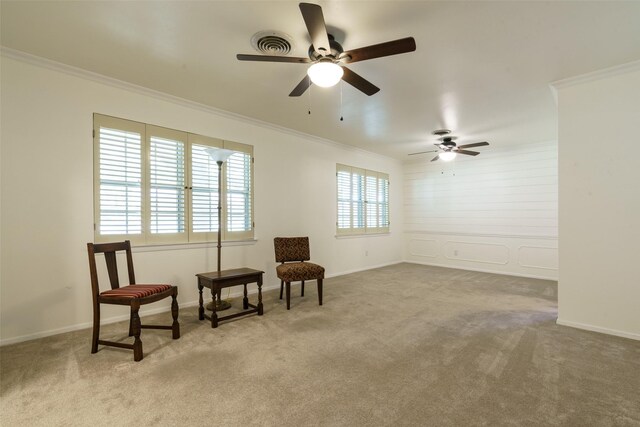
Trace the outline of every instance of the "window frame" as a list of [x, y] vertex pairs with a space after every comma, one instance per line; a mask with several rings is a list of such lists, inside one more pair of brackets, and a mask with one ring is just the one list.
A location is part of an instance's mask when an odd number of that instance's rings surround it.
[[[389, 194], [390, 186], [389, 175], [385, 173], [355, 167], [337, 163], [336, 166], [336, 236], [358, 236], [370, 234], [385, 234], [390, 232], [390, 205]], [[341, 192], [342, 194], [340, 176], [341, 173], [349, 173], [349, 198], [341, 198]], [[341, 217], [341, 210], [345, 210], [340, 206], [346, 202], [349, 203], [349, 227], [340, 227]], [[387, 221], [386, 225], [380, 226], [369, 226], [369, 214], [370, 206], [375, 203], [376, 205], [376, 224], [381, 224], [386, 216]], [[370, 200], [368, 191], [369, 181], [369, 177], [375, 180], [375, 189], [376, 195], [375, 200]], [[355, 193], [353, 189], [354, 183], [354, 178], [361, 181], [362, 189]], [[378, 200], [380, 195], [379, 190], [381, 180], [386, 183], [383, 193], [382, 201]], [[362, 208], [361, 219], [357, 222], [354, 212]], [[360, 227], [354, 225], [361, 222], [364, 225]], [[361, 203], [361, 207], [356, 206]], [[357, 197], [353, 198], [356, 193]]]
[[[248, 201], [249, 208], [248, 229], [240, 231], [228, 231], [227, 214], [227, 161], [223, 164], [221, 177], [219, 182], [223, 184], [222, 193], [222, 241], [239, 241], [254, 240], [255, 230], [254, 217], [255, 213], [254, 194], [254, 167], [253, 146], [246, 144], [199, 135], [135, 121], [94, 113], [93, 118], [93, 152], [94, 238], [96, 242], [102, 243], [127, 240], [138, 246], [169, 244], [185, 244], [217, 241], [217, 232], [194, 232], [193, 227], [193, 177], [192, 148], [194, 144], [215, 148], [224, 148], [239, 152], [248, 157], [249, 164]], [[119, 234], [101, 234], [101, 205], [100, 128], [109, 128], [139, 134], [141, 147], [141, 184], [142, 198], [141, 207], [142, 229], [141, 233]], [[182, 177], [184, 185], [184, 231], [175, 233], [151, 233], [151, 140], [152, 136], [184, 143], [184, 172]], [[217, 213], [214, 207], [210, 214], [217, 219]], [[214, 161], [210, 167], [214, 167], [217, 175], [217, 166]]]

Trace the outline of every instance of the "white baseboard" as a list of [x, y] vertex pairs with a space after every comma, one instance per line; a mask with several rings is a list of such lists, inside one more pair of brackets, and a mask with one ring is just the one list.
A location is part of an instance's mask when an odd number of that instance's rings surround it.
[[496, 274], [511, 276], [522, 277], [545, 280], [558, 281], [558, 279], [554, 277], [526, 274], [488, 269], [464, 267], [462, 266], [454, 266], [445, 264], [422, 262], [411, 260], [405, 260], [406, 263], [439, 267], [462, 270]]
[[[0, 340], [0, 347], [3, 346], [55, 335], [90, 328], [92, 327], [93, 322], [84, 322], [81, 323], [65, 327], [48, 330], [26, 335]], [[101, 319], [100, 325], [110, 324], [122, 321], [129, 320], [129, 314]], [[160, 307], [158, 308], [144, 310], [140, 309], [140, 315], [141, 317], [170, 311], [170, 307]], [[193, 306], [198, 304], [198, 300], [193, 302], [180, 302], [180, 309]]]
[[[0, 339], [0, 347], [27, 341], [65, 333], [90, 328], [92, 327], [92, 322], [85, 322], [68, 326], [5, 339]], [[326, 279], [367, 270], [393, 265], [403, 261], [397, 261], [374, 266], [370, 266], [365, 268], [357, 269], [326, 275]], [[158, 307], [151, 309], [141, 309], [140, 312], [141, 317], [157, 314], [170, 311], [170, 307]], [[129, 314], [125, 314], [101, 319], [101, 325], [111, 324], [129, 319]], [[191, 307], [198, 306], [198, 300], [193, 301], [179, 302], [180, 309]], [[234, 298], [242, 295], [242, 290], [233, 291], [227, 296], [223, 296], [223, 298]], [[279, 283], [272, 285], [263, 285], [261, 290], [266, 291], [274, 289], [279, 289]], [[249, 294], [253, 294], [257, 293], [257, 288], [247, 290]]]
[[558, 317], [556, 324], [594, 332], [617, 336], [621, 337], [640, 341], [640, 334], [631, 332], [617, 330], [576, 322], [563, 320]]
[[325, 278], [331, 278], [345, 275], [364, 271], [380, 268], [398, 264], [404, 262], [400, 260], [397, 261], [394, 261], [373, 266], [368, 266], [364, 268], [349, 270], [344, 271], [342, 272], [330, 274], [326, 275]]
[[[92, 327], [92, 322], [85, 322], [73, 325], [5, 339], [0, 339], [0, 347], [27, 341], [79, 330], [90, 328]], [[403, 262], [449, 268], [458, 268], [450, 266], [410, 261], [402, 261], [400, 260], [357, 269], [347, 270], [340, 272], [325, 275], [326, 279], [364, 271], [398, 264]], [[170, 307], [159, 307], [152, 309], [141, 309], [140, 312], [141, 317], [157, 314], [170, 311]], [[130, 319], [128, 314], [125, 314], [101, 319], [101, 325], [110, 324]], [[180, 302], [180, 309], [184, 308], [193, 307], [198, 305], [198, 300], [192, 301]], [[263, 285], [263, 291], [267, 291], [273, 289], [279, 289], [279, 283], [272, 285]], [[237, 290], [230, 293], [227, 297], [231, 298], [241, 296], [243, 291]], [[483, 270], [470, 270], [473, 271], [480, 271], [489, 273], [506, 274], [502, 272]], [[257, 293], [257, 289], [250, 289], [248, 294], [253, 294]], [[543, 277], [533, 277], [537, 279]], [[524, 276], [528, 278], [533, 276]]]
[[[6, 339], [0, 340], [0, 347], [27, 341], [65, 333], [90, 328], [92, 327], [92, 322], [85, 322], [61, 328], [53, 329]], [[164, 307], [159, 307], [152, 309], [141, 309], [140, 314], [141, 318], [147, 316], [171, 311], [169, 306]], [[103, 325], [110, 324], [119, 322], [129, 320], [129, 314], [125, 314], [106, 318], [102, 318], [100, 324]], [[179, 306], [180, 310], [191, 307], [198, 306], [198, 300], [184, 302], [179, 302]], [[241, 290], [236, 292], [231, 292], [228, 297], [231, 298], [243, 295]], [[279, 285], [275, 286], [263, 286], [261, 290], [265, 291], [273, 289], [279, 289]], [[248, 291], [249, 294], [257, 293], [257, 289]]]

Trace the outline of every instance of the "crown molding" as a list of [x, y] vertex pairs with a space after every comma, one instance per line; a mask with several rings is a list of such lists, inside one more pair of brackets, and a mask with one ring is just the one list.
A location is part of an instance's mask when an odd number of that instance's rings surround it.
[[605, 78], [640, 70], [640, 60], [636, 60], [631, 62], [608, 68], [560, 80], [550, 83], [551, 87], [556, 90], [576, 85], [599, 80]]
[[0, 46], [0, 56], [37, 66], [106, 85], [182, 106], [251, 125], [284, 133], [311, 141], [346, 150], [358, 152], [377, 157], [400, 164], [401, 160], [360, 148], [327, 139], [239, 114], [220, 109], [204, 104], [134, 84], [80, 68], [62, 63], [49, 59], [27, 53], [22, 51]]

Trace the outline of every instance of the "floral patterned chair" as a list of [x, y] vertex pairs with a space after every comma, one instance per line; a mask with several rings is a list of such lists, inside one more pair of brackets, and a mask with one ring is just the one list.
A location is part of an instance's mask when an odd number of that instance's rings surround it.
[[291, 282], [301, 281], [301, 296], [304, 296], [304, 287], [305, 281], [313, 280], [317, 280], [318, 297], [319, 305], [322, 306], [322, 296], [324, 272], [324, 267], [310, 262], [304, 262], [310, 260], [310, 254], [309, 241], [308, 237], [274, 237], [275, 258], [277, 262], [282, 263], [276, 267], [277, 276], [281, 280], [280, 297], [282, 300], [283, 292], [283, 288], [286, 284], [286, 294], [287, 310], [290, 310], [290, 290]]

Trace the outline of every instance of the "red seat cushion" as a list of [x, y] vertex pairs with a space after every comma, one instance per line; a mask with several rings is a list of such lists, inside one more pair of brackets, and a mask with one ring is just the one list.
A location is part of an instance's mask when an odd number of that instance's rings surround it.
[[172, 285], [163, 284], [157, 285], [135, 284], [102, 292], [100, 295], [104, 297], [113, 297], [136, 298], [142, 298], [161, 293], [172, 288]]

